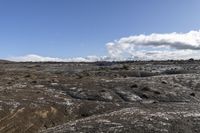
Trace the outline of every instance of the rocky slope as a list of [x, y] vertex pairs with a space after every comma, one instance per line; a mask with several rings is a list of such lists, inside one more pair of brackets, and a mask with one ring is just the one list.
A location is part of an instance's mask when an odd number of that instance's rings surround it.
[[175, 61], [123, 62], [108, 62], [86, 63], [28, 63], [0, 62], [0, 133], [35, 133], [39, 132], [46, 133], [85, 132], [90, 133], [97, 132], [109, 132], [152, 133], [200, 133], [200, 107], [199, 103], [200, 97], [200, 61], [188, 60], [190, 61]]

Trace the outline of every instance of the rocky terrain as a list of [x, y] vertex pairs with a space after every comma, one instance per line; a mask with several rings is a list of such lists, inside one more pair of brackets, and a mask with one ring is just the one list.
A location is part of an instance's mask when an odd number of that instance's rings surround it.
[[58, 62], [34, 63], [29, 62], [23, 63], [10, 62], [2, 60], [0, 62], [0, 133], [80, 133], [100, 133], [104, 132], [109, 133], [190, 133], [200, 133], [200, 107], [199, 103], [200, 97], [200, 61], [190, 60], [183, 61], [155, 61], [115, 62], [79, 63], [62, 63]]

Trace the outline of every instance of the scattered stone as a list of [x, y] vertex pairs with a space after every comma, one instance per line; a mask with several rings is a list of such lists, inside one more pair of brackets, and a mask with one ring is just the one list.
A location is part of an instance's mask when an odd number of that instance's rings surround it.
[[191, 96], [195, 97], [195, 93], [190, 93]]
[[200, 89], [200, 61], [190, 61], [144, 61], [126, 62], [68, 63], [55, 63], [51, 62], [45, 63], [18, 63], [10, 62], [0, 64], [0, 118], [0, 133], [15, 133], [28, 132], [33, 133], [37, 132], [50, 133], [59, 133], [66, 132], [75, 133], [79, 132], [88, 133], [101, 133], [105, 132], [126, 133], [130, 133], [134, 132], [141, 133], [172, 133], [176, 132], [185, 133], [196, 133], [200, 132], [200, 105], [199, 103], [200, 97], [199, 93]]

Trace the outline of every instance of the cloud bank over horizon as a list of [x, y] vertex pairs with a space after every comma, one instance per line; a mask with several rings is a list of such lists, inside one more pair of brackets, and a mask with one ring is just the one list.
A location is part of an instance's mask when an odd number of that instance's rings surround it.
[[50, 57], [42, 56], [34, 54], [30, 54], [28, 55], [16, 57], [9, 57], [8, 60], [20, 62], [25, 62], [29, 61], [36, 62], [49, 62], [47, 61], [54, 62], [92, 62], [99, 61], [108, 60], [105, 58], [107, 58], [106, 56], [104, 57], [91, 56], [83, 57], [66, 58], [58, 58]]
[[177, 59], [198, 58], [200, 55], [200, 31], [191, 31], [187, 33], [175, 33], [177, 32], [172, 33], [158, 34], [154, 33], [149, 35], [144, 35], [144, 34], [133, 36], [128, 37], [124, 37], [118, 40], [106, 44], [108, 50], [109, 56], [110, 56], [115, 59], [122, 57], [131, 57], [134, 59], [145, 60], [154, 59], [156, 60]]
[[101, 57], [95, 56], [82, 57], [72, 58], [68, 58], [64, 59], [60, 58], [45, 57], [37, 55], [32, 54], [18, 57], [12, 57], [8, 58], [9, 60], [16, 61], [46, 61], [69, 62], [85, 62], [104, 61], [108, 61], [135, 60], [157, 60], [180, 59], [190, 59], [188, 58], [200, 59], [200, 30], [198, 31], [191, 31], [187, 33], [169, 33], [161, 34], [153, 33], [149, 35], [144, 35], [144, 34], [125, 37], [115, 41], [107, 43], [106, 46], [108, 53], [109, 54]]

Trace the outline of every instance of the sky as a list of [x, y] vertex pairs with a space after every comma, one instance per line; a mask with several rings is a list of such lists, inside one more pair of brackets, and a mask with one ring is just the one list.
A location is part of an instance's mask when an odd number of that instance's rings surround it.
[[147, 59], [157, 59], [158, 57], [175, 58], [181, 58], [186, 52], [188, 58], [193, 57], [197, 58], [199, 56], [200, 38], [200, 14], [200, 0], [113, 0], [0, 0], [0, 58], [17, 60], [38, 59], [50, 60], [65, 59], [65, 61], [69, 59], [85, 59], [86, 57], [90, 59], [120, 59], [124, 58]]

